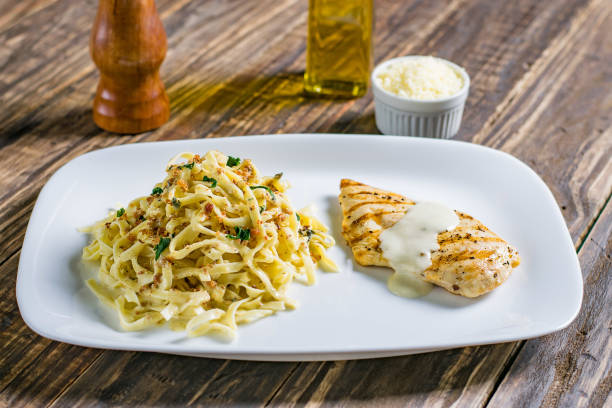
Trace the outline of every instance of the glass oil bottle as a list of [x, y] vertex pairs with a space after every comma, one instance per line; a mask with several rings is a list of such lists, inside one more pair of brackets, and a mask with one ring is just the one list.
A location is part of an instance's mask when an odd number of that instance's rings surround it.
[[369, 79], [372, 62], [373, 0], [309, 0], [307, 55], [304, 90], [309, 94], [321, 95], [337, 97], [359, 97], [366, 93], [369, 83]]

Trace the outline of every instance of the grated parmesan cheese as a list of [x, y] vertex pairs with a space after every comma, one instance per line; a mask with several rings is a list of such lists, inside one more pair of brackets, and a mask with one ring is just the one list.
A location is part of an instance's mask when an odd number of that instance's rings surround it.
[[464, 85], [462, 76], [457, 70], [445, 61], [441, 59], [428, 56], [400, 61], [390, 64], [376, 76], [377, 84], [387, 91], [399, 96], [421, 100], [430, 100], [439, 99], [451, 96], [459, 92]]

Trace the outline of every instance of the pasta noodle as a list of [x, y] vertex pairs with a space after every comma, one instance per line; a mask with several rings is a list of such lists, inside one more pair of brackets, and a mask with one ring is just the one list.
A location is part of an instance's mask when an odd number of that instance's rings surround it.
[[180, 153], [169, 162], [166, 178], [155, 186], [151, 195], [136, 199], [85, 230], [93, 236], [92, 242], [83, 249], [83, 259], [99, 262], [98, 280], [90, 279], [87, 284], [100, 300], [116, 310], [122, 327], [126, 330], [139, 330], [167, 323], [173, 330], [185, 330], [190, 337], [214, 333], [229, 337], [235, 337], [237, 325], [254, 321], [282, 310], [294, 308], [297, 304], [285, 294], [291, 282], [296, 280], [309, 285], [315, 283], [315, 269], [317, 265], [328, 271], [336, 271], [337, 267], [326, 255], [326, 250], [334, 245], [334, 240], [307, 208], [296, 213], [285, 194], [289, 185], [280, 174], [263, 178], [250, 160], [242, 160], [211, 150], [203, 157], [189, 153]]

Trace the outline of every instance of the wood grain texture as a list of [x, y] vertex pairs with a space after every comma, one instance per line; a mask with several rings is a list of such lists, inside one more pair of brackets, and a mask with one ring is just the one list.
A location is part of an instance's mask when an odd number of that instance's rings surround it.
[[565, 34], [551, 44], [544, 57], [536, 61], [528, 75], [512, 92], [513, 96], [504, 107], [504, 111], [483, 127], [473, 140], [511, 153], [531, 166], [549, 186], [563, 211], [571, 233], [577, 243], [583, 242], [595, 215], [599, 213], [612, 189], [612, 119], [610, 115], [612, 108], [612, 65], [612, 43], [606, 29], [612, 24], [612, 8], [607, 1], [598, 0], [581, 10]]
[[[503, 406], [511, 397], [516, 406], [543, 403], [549, 406], [602, 405], [609, 392], [609, 315], [599, 315], [599, 307], [609, 306], [610, 194], [612, 187], [610, 92], [610, 41], [605, 41], [612, 6], [605, 0], [544, 2], [529, 0], [510, 2], [479, 0], [376, 2], [375, 60], [411, 53], [440, 55], [465, 66], [472, 78], [472, 88], [459, 138], [500, 148], [524, 160], [542, 176], [559, 202], [580, 255], [586, 280], [585, 305], [574, 328], [534, 341], [459, 349], [399, 358], [364, 361], [317, 363], [246, 363], [138, 353], [100, 351], [51, 342], [32, 333], [19, 316], [14, 294], [17, 263], [27, 221], [40, 188], [61, 165], [87, 151], [112, 145], [142, 141], [284, 132], [341, 132], [376, 133], [371, 95], [350, 102], [307, 98], [302, 95], [307, 3], [300, 0], [224, 1], [160, 0], [156, 2], [168, 35], [168, 54], [161, 70], [171, 101], [171, 120], [155, 132], [127, 138], [101, 132], [92, 122], [90, 108], [98, 76], [87, 51], [87, 40], [96, 9], [97, 1], [40, 0], [14, 1], [0, 0], [0, 149], [0, 328], [0, 406], [151, 405], [172, 406], [297, 405], [362, 405]], [[584, 336], [575, 333], [576, 327], [587, 330]], [[532, 364], [542, 354], [543, 365]]]
[[[51, 406], [58, 407], [86, 407], [97, 403], [102, 405], [179, 406], [224, 406], [261, 404], [270, 399], [278, 386], [294, 366], [290, 363], [243, 362], [211, 359], [202, 359], [155, 354], [116, 352], [106, 352]], [[141, 392], [144, 388], [148, 392]]]
[[12, 407], [24, 405], [26, 403], [36, 406], [46, 404], [73, 382], [91, 363], [100, 354], [98, 350], [88, 349], [48, 340], [32, 332], [23, 321], [16, 306], [15, 291], [15, 272], [19, 256], [18, 252], [0, 266], [0, 343], [2, 350], [0, 354], [0, 406]]
[[37, 0], [24, 0], [18, 2], [4, 1], [0, 2], [0, 27], [5, 28], [10, 27], [13, 23], [22, 19], [32, 13], [36, 12], [58, 0], [49, 0], [45, 1]]
[[529, 341], [523, 348], [491, 401], [492, 406], [514, 405], [535, 406], [601, 407], [610, 406], [612, 387], [612, 291], [612, 205], [607, 205], [580, 252], [580, 259], [585, 285], [583, 305], [578, 317], [566, 330]]
[[503, 368], [503, 362], [515, 346], [514, 342], [500, 345], [475, 347], [410, 356], [384, 359], [317, 363], [301, 363], [272, 400], [270, 405], [279, 406], [326, 405], [330, 406], [373, 405], [394, 407], [405, 406], [448, 406], [452, 405], [473, 407], [483, 403], [495, 384], [495, 380]]

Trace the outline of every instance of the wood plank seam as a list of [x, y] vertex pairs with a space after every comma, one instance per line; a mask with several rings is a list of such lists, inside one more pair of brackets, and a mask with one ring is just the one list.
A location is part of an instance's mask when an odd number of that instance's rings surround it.
[[71, 381], [68, 381], [56, 395], [48, 402], [46, 406], [49, 407], [54, 404], [54, 403], [66, 390], [70, 388], [75, 381], [86, 371], [90, 368], [89, 367], [99, 360], [102, 355], [102, 349], [83, 369], [79, 371], [78, 375], [74, 376]]
[[20, 244], [19, 247], [5, 258], [5, 259], [0, 261], [0, 267], [6, 263], [8, 261], [14, 256], [21, 251], [22, 246]]
[[604, 255], [607, 259], [612, 259], [612, 255], [609, 254], [611, 253], [607, 253], [605, 248], [601, 245], [602, 244], [593, 238], [591, 236], [589, 239]]
[[334, 383], [342, 373], [343, 368], [351, 361], [343, 360], [345, 361], [329, 361], [324, 364], [329, 367], [323, 376], [322, 380], [316, 385], [308, 404], [308, 408], [314, 408], [322, 405], [324, 402], [327, 395]]
[[612, 197], [612, 191], [610, 191], [607, 198], [593, 219], [589, 226], [587, 226], [587, 230], [584, 235], [584, 239], [581, 240], [577, 246], [577, 252], [579, 253], [586, 241], [592, 231], [599, 220], [604, 211], [609, 204]]
[[[478, 362], [474, 368], [466, 381], [461, 393], [455, 402], [452, 406], [459, 405], [458, 403], [466, 392], [468, 391], [470, 386], [474, 380], [474, 378], [478, 373], [478, 372], [485, 363], [487, 359], [482, 359], [482, 360]], [[500, 373], [504, 370], [500, 370], [499, 373]], [[504, 365], [502, 368], [506, 367]], [[483, 405], [480, 406], [484, 406], [484, 403]]]
[[509, 357], [504, 364], [503, 368], [500, 373], [500, 374], [496, 379], [495, 383], [482, 406], [484, 407], [488, 407], [493, 397], [503, 381], [509, 373], [510, 369], [520, 354], [527, 341], [525, 340], [520, 340], [518, 345], [513, 352]]
[[[53, 341], [49, 341], [49, 343], [33, 358], [31, 362], [29, 362], [24, 368], [23, 366], [22, 372], [28, 370], [34, 365], [38, 362], [39, 358], [43, 355], [47, 355], [50, 347], [55, 347], [60, 343]], [[0, 389], [0, 394], [3, 394], [5, 390], [9, 387], [14, 380], [14, 377], [12, 380], [8, 382], [5, 386]], [[45, 338], [45, 340], [49, 340], [47, 339]], [[35, 335], [39, 336], [38, 334]]]
[[482, 127], [480, 131], [474, 136], [473, 141], [475, 143], [485, 144], [487, 137], [491, 132], [497, 122], [509, 108], [517, 97], [527, 88], [538, 80], [538, 76], [549, 61], [561, 51], [562, 51], [567, 40], [573, 36], [581, 29], [587, 18], [590, 10], [596, 6], [598, 0], [594, 0], [585, 4], [577, 13], [571, 21], [569, 29], [564, 33], [558, 35], [531, 65], [529, 69], [524, 74], [515, 84], [504, 99], [497, 107], [495, 111]]
[[267, 400], [264, 401], [263, 407], [268, 407], [272, 401], [294, 373], [300, 366], [303, 362], [297, 362], [291, 370], [290, 370], [282, 381], [280, 381], [278, 385], [272, 393]]
[[[488, 397], [486, 402], [484, 406], [487, 407], [491, 401], [504, 379], [506, 378], [517, 359], [520, 354], [520, 352], [529, 340], [523, 340], [520, 345], [516, 350], [516, 351], [509, 360], [508, 364], [504, 367], [504, 371], [497, 380], [494, 388]], [[585, 235], [578, 247], [577, 252], [579, 256], [580, 254], [585, 242], [590, 239], [594, 242], [596, 242], [590, 235], [598, 221], [600, 217], [608, 205], [610, 205], [610, 199], [612, 196], [610, 193], [605, 203], [595, 218], [595, 223], [594, 221], [589, 231]], [[596, 246], [603, 251], [605, 250], [599, 245]], [[610, 258], [610, 254], [606, 254], [606, 258]]]
[[188, 406], [194, 403], [204, 392], [208, 387], [210, 383], [212, 383], [219, 375], [228, 364], [229, 364], [230, 360], [226, 360], [215, 372], [208, 381], [205, 382], [189, 401], [186, 406]]

